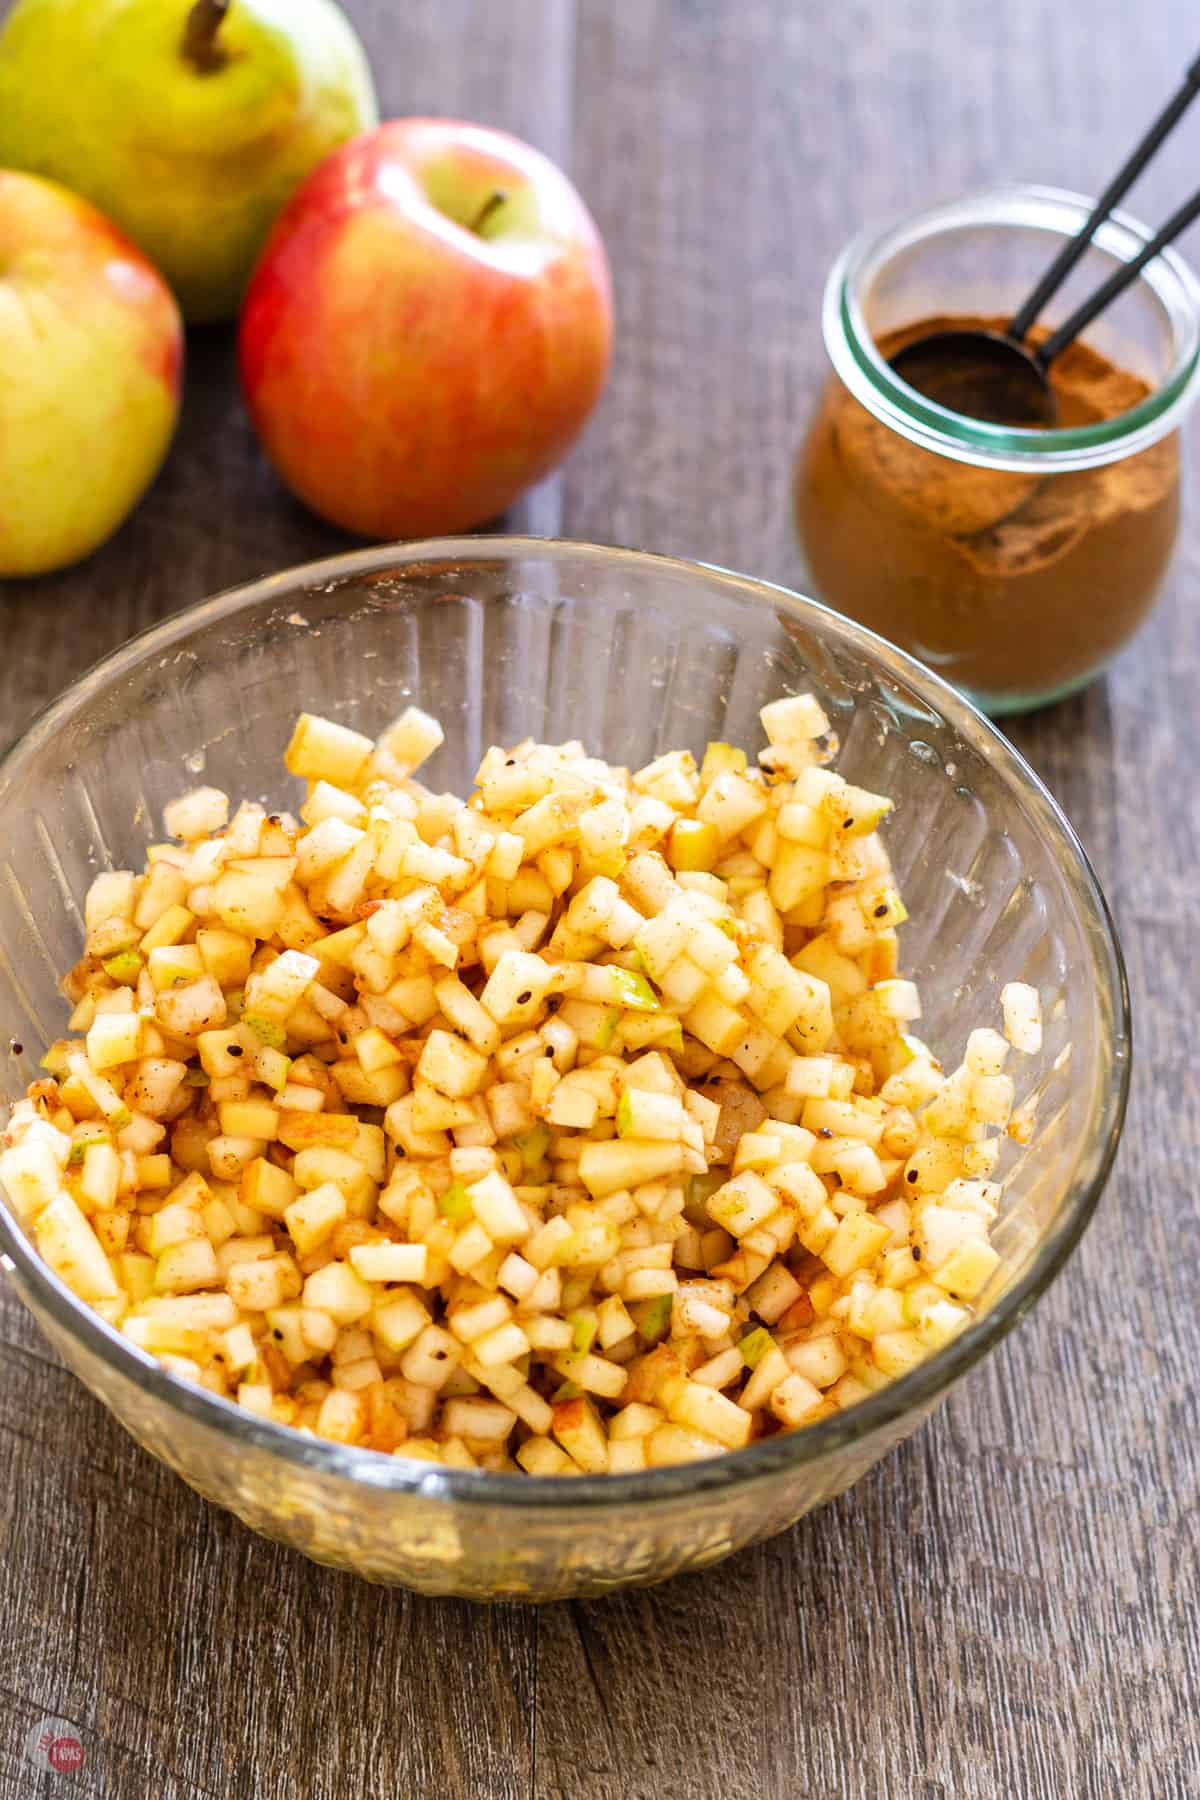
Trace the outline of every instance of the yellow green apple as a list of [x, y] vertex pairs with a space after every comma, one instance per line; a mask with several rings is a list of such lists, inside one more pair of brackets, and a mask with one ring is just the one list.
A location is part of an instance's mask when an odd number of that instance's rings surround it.
[[171, 292], [146, 258], [92, 205], [54, 183], [0, 168], [0, 577], [41, 574], [79, 560], [104, 541], [132, 509], [155, 475], [167, 450], [178, 415], [183, 355], [182, 320]]
[[502, 132], [445, 119], [394, 120], [337, 151], [298, 190], [268, 239], [243, 306], [239, 345], [243, 389], [262, 441], [283, 478], [311, 508], [349, 530], [373, 537], [408, 537], [465, 530], [493, 518], [561, 459], [592, 410], [605, 380], [612, 334], [609, 270], [602, 242], [584, 203], [567, 178], [543, 154]]
[[189, 321], [212, 321], [235, 316], [248, 275], [270, 224], [295, 187], [330, 150], [377, 121], [371, 75], [359, 39], [334, 0], [17, 0], [0, 37], [0, 164], [52, 177], [93, 201], [151, 257], [174, 289]]

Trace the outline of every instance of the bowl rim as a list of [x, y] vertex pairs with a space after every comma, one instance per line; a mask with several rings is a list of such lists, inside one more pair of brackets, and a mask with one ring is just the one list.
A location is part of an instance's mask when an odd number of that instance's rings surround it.
[[1019, 1278], [970, 1326], [912, 1371], [830, 1419], [701, 1461], [626, 1474], [554, 1478], [459, 1469], [325, 1440], [260, 1417], [165, 1370], [76, 1297], [39, 1256], [0, 1194], [0, 1267], [14, 1269], [21, 1296], [112, 1371], [201, 1427], [315, 1474], [424, 1500], [549, 1512], [663, 1504], [767, 1481], [804, 1467], [907, 1422], [910, 1428], [1031, 1309], [1063, 1267], [1092, 1217], [1112, 1169], [1127, 1107], [1131, 1076], [1130, 1000], [1124, 961], [1112, 914], [1086, 852], [1058, 803], [1024, 757], [966, 697], [902, 650], [819, 602], [783, 586], [703, 561], [566, 539], [516, 535], [480, 535], [383, 544], [322, 558], [221, 591], [142, 630], [96, 662], [38, 712], [0, 758], [0, 799], [21, 776], [23, 764], [112, 680], [204, 628], [259, 604], [391, 566], [435, 562], [548, 560], [661, 568], [733, 585], [748, 601], [766, 602], [841, 640], [882, 671], [901, 678], [940, 711], [958, 734], [1000, 768], [1065, 852], [1061, 865], [1083, 917], [1100, 994], [1112, 1015], [1107, 1078], [1095, 1085], [1091, 1165], [1073, 1176], [1056, 1220]]

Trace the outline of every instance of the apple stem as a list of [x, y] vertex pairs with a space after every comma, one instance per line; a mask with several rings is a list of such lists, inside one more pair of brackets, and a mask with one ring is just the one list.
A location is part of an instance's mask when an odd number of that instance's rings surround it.
[[470, 227], [473, 233], [481, 236], [484, 228], [491, 219], [498, 208], [509, 198], [505, 190], [497, 189], [491, 193], [476, 216]]
[[227, 62], [227, 54], [217, 38], [220, 27], [228, 11], [231, 0], [195, 0], [187, 16], [181, 53], [201, 75], [218, 72]]

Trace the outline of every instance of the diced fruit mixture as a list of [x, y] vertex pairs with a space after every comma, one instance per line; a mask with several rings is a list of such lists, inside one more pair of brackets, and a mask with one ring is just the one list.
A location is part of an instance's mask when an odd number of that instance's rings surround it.
[[451, 1465], [554, 1475], [619, 1473], [715, 1455], [837, 1413], [913, 1367], [962, 1329], [996, 1271], [997, 1160], [1014, 1101], [1006, 1053], [1040, 1047], [1037, 993], [1016, 983], [1003, 993], [1004, 1031], [972, 1031], [963, 1064], [948, 1075], [912, 1030], [920, 999], [898, 972], [897, 929], [906, 916], [879, 830], [892, 806], [826, 767], [830, 726], [813, 698], [796, 696], [766, 706], [760, 767], [729, 744], [663, 754], [635, 774], [587, 755], [579, 743], [489, 749], [466, 802], [414, 777], [444, 736], [434, 719], [410, 708], [376, 741], [317, 716], [301, 716], [284, 760], [308, 788], [298, 818], [201, 787], [171, 805], [143, 873], [103, 872], [87, 894], [87, 953], [66, 979], [72, 1028], [8, 1122], [0, 1178], [43, 1257], [82, 1300], [171, 1371], [267, 1419], [335, 1441]]

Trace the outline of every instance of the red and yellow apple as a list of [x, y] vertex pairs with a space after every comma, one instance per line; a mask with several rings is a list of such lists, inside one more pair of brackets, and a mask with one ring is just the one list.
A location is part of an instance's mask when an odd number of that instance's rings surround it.
[[241, 316], [240, 356], [243, 390], [262, 441], [285, 482], [315, 511], [349, 530], [371, 537], [410, 537], [466, 530], [491, 519], [558, 463], [584, 424], [602, 389], [611, 350], [612, 318], [607, 256], [588, 211], [567, 178], [541, 153], [502, 132], [448, 120], [409, 119], [391, 122], [335, 151], [302, 186], [276, 223], [252, 278]]
[[55, 183], [0, 168], [0, 577], [39, 574], [67, 565], [90, 553], [114, 531], [149, 486], [166, 453], [178, 416], [183, 349], [182, 325], [176, 301], [152, 265], [99, 211]]

